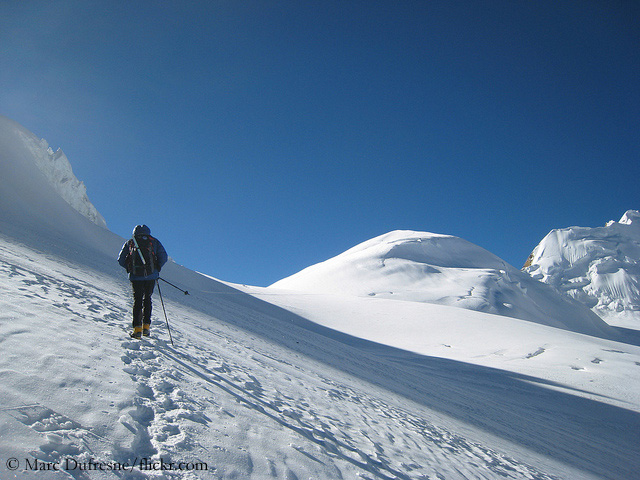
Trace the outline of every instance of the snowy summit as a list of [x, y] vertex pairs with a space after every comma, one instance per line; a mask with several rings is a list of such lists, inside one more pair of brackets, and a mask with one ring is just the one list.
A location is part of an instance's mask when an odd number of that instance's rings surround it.
[[629, 210], [622, 217], [619, 222], [611, 221], [606, 226], [593, 228], [583, 227], [573, 227], [551, 231], [535, 248], [525, 266], [525, 270], [535, 278], [552, 286], [578, 300], [588, 306], [610, 323], [638, 328], [640, 324], [640, 212], [636, 210]]
[[453, 236], [411, 231], [394, 231], [362, 243], [331, 259], [311, 267], [273, 284], [272, 288], [374, 297], [452, 306], [511, 317], [594, 335], [613, 335], [611, 329], [598, 317], [578, 302], [573, 301], [527, 275], [486, 250], [463, 239]]

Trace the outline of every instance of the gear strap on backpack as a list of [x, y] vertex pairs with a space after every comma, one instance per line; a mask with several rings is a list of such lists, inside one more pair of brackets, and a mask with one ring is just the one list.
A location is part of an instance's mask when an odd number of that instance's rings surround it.
[[155, 256], [154, 239], [149, 235], [141, 235], [137, 237], [133, 236], [130, 242], [130, 250], [131, 272], [134, 276], [149, 276], [157, 270]]

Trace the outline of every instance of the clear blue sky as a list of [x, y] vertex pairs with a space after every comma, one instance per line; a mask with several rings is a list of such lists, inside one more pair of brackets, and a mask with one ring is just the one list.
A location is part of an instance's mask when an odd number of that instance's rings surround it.
[[298, 1], [13, 1], [0, 2], [0, 112], [64, 150], [111, 230], [127, 237], [136, 223], [147, 223], [177, 262], [227, 281], [264, 286], [341, 252], [362, 241], [398, 228], [458, 235], [521, 267], [531, 250], [549, 230], [572, 225], [598, 226], [640, 206], [640, 3], [633, 1]]

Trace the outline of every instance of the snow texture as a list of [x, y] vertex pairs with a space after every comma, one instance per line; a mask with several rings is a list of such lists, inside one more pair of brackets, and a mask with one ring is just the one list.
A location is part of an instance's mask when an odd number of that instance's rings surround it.
[[[192, 293], [188, 297], [160, 282], [172, 334], [171, 343], [156, 293], [151, 339], [139, 341], [129, 339], [131, 291], [126, 275], [114, 260], [124, 240], [87, 219], [69, 206], [37, 167], [33, 151], [22, 141], [22, 127], [0, 118], [0, 461], [0, 478], [39, 479], [418, 479], [441, 480], [482, 479], [634, 479], [640, 469], [640, 348], [627, 341], [617, 341], [491, 313], [413, 301], [236, 286], [193, 272], [169, 261], [162, 276]], [[496, 260], [487, 253], [470, 265], [470, 257], [457, 261], [442, 251], [443, 263], [473, 270]]]
[[533, 277], [552, 286], [585, 304], [610, 323], [626, 326], [640, 327], [640, 213], [636, 210], [628, 210], [622, 217], [619, 222], [611, 221], [606, 226], [594, 228], [582, 227], [573, 227], [551, 231], [534, 249], [525, 267], [526, 271]]

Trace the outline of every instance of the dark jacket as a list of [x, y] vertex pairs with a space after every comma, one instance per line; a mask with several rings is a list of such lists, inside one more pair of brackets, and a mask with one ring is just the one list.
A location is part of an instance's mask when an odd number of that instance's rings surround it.
[[137, 254], [134, 246], [133, 239], [126, 241], [123, 246], [118, 258], [118, 262], [122, 267], [126, 269], [129, 274], [129, 280], [134, 281], [155, 280], [159, 278], [159, 274], [161, 269], [169, 259], [165, 249], [160, 241], [150, 235], [150, 229], [145, 225], [137, 225], [133, 232], [133, 236], [148, 236], [152, 238], [153, 251], [155, 259], [155, 271], [149, 275], [145, 276], [136, 276], [131, 273], [131, 254]]

